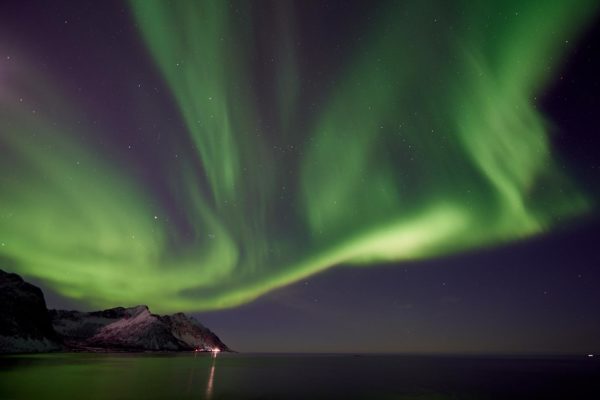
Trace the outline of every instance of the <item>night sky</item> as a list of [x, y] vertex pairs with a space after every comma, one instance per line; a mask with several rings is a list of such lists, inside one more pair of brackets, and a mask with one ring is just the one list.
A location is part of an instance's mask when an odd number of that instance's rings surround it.
[[482, 1], [478, 2], [416, 1], [265, 1], [136, 1], [1, 2], [0, 7], [0, 268], [20, 274], [43, 288], [49, 307], [91, 309], [148, 304], [153, 312], [192, 312], [234, 349], [245, 351], [353, 352], [600, 353], [600, 217], [596, 206], [600, 195], [600, 78], [600, 22], [595, 1]]

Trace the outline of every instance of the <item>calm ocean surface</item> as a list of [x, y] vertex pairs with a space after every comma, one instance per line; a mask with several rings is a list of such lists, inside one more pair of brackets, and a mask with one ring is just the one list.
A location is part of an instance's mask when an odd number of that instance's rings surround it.
[[559, 358], [499, 358], [378, 355], [315, 355], [221, 354], [214, 358], [209, 354], [57, 354], [6, 356], [0, 357], [0, 399], [249, 399], [502, 399], [600, 399], [600, 359], [587, 357]]

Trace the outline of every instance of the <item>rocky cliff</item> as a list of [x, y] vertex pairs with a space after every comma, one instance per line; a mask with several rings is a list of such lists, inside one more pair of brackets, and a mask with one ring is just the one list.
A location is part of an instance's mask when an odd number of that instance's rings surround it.
[[61, 340], [53, 329], [42, 291], [37, 287], [26, 282], [18, 275], [0, 270], [0, 353], [13, 353], [53, 351], [61, 349]]

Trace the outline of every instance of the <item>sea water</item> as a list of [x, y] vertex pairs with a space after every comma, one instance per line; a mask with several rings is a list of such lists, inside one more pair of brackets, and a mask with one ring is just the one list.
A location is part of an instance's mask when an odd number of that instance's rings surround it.
[[0, 356], [0, 399], [259, 399], [519, 399], [600, 399], [600, 361], [596, 358], [583, 356], [571, 357], [509, 357], [370, 355], [292, 354], [221, 354], [217, 355], [193, 353], [115, 354], [58, 353], [54, 354]]

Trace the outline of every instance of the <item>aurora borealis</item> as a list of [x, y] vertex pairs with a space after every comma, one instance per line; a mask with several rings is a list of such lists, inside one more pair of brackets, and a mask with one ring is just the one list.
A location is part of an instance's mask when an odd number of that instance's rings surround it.
[[[516, 2], [380, 2], [376, 7], [360, 6], [361, 15], [344, 24], [333, 18], [331, 33], [312, 29], [309, 6], [291, 2], [164, 2], [139, 0], [130, 2], [124, 13], [143, 56], [134, 61], [163, 79], [151, 90], [176, 110], [176, 120], [153, 99], [116, 96], [96, 106], [131, 110], [131, 120], [119, 127], [115, 122], [95, 123], [94, 114], [71, 97], [68, 72], [58, 77], [0, 29], [0, 121], [0, 260], [17, 272], [39, 280], [64, 296], [102, 307], [143, 303], [160, 312], [212, 310], [241, 305], [271, 291], [338, 265], [368, 268], [379, 263], [429, 259], [516, 241], [547, 231], [594, 208], [594, 196], [583, 190], [552, 149], [550, 135], [555, 133], [552, 118], [538, 109], [538, 99], [558, 78], [571, 44], [576, 42], [597, 11], [594, 1]], [[140, 145], [130, 145], [127, 132], [141, 120], [163, 119], [158, 132], [141, 130], [135, 136], [144, 138]], [[143, 87], [132, 72], [132, 92]]]

